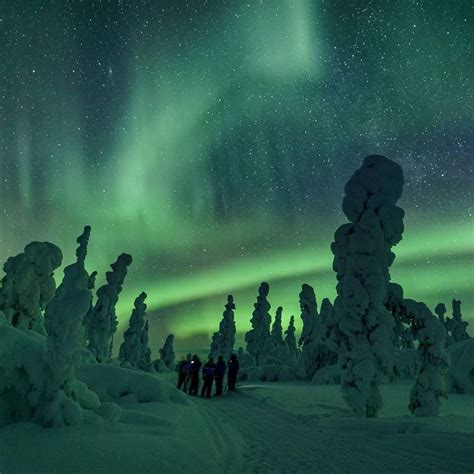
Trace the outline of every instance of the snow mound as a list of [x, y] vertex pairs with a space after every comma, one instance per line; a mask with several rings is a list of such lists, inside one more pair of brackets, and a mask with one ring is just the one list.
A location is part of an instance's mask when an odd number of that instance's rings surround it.
[[48, 391], [49, 375], [51, 370], [46, 349], [46, 338], [33, 331], [25, 331], [6, 324], [6, 319], [0, 317], [0, 426], [19, 421], [35, 420], [46, 426], [57, 426], [79, 424], [87, 418], [85, 411], [93, 411], [100, 416], [111, 422], [117, 419], [120, 413], [119, 407], [110, 405], [102, 407], [99, 398], [84, 383], [77, 380], [70, 380], [65, 386], [50, 397]]
[[173, 402], [181, 404], [189, 404], [189, 401], [183, 393], [154, 375], [109, 364], [83, 364], [77, 370], [77, 377], [84, 382], [97, 394], [101, 401], [115, 401], [123, 397], [135, 395], [137, 401], [142, 403], [153, 402]]
[[451, 357], [451, 367], [447, 375], [447, 384], [449, 392], [453, 392], [467, 394], [474, 394], [474, 338], [472, 338], [467, 340], [459, 342], [449, 347], [448, 352]]

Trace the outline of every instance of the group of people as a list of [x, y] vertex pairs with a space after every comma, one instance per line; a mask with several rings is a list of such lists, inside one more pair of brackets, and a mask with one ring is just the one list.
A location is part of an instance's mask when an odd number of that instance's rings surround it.
[[215, 380], [215, 396], [222, 396], [224, 389], [224, 378], [227, 371], [227, 389], [234, 392], [236, 388], [237, 375], [239, 370], [239, 363], [235, 354], [231, 354], [229, 362], [225, 362], [223, 356], [219, 356], [215, 363], [213, 357], [209, 357], [208, 361], [202, 367], [202, 363], [198, 355], [191, 356], [189, 353], [186, 358], [182, 358], [178, 366], [178, 381], [177, 388], [182, 390], [190, 395], [194, 396], [198, 395], [200, 379], [200, 373], [202, 373], [203, 384], [201, 390], [201, 397], [210, 398]]

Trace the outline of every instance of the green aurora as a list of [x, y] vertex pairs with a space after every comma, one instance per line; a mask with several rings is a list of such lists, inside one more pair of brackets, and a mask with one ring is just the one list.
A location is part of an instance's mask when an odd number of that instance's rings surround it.
[[99, 271], [98, 286], [109, 264], [124, 250], [135, 257], [117, 308], [123, 330], [138, 292], [147, 291], [153, 349], [157, 348], [168, 332], [175, 332], [178, 350], [205, 345], [218, 324], [228, 292], [235, 296], [238, 332], [247, 331], [259, 282], [269, 281], [272, 310], [282, 304], [286, 322], [293, 313], [299, 323], [298, 292], [303, 281], [314, 286], [320, 304], [323, 297], [333, 298], [335, 284], [330, 247], [334, 231], [345, 220], [340, 208], [345, 182], [367, 154], [381, 153], [401, 163], [407, 180], [401, 206], [406, 210], [405, 233], [391, 271], [392, 279], [403, 285], [407, 297], [425, 301], [430, 306], [456, 298], [463, 301], [463, 313], [474, 326], [474, 227], [472, 217], [473, 89], [471, 73], [474, 68], [469, 2], [438, 4], [431, 2], [372, 2], [364, 9], [355, 2], [292, 1], [274, 2], [225, 2], [211, 6], [205, 2], [177, 6], [175, 2], [142, 2], [138, 7], [126, 2], [67, 2], [62, 6], [38, 6], [38, 2], [26, 1], [21, 13], [13, 3], [4, 5], [0, 14], [7, 44], [2, 52], [1, 161], [0, 262], [17, 253], [31, 240], [50, 240], [63, 248], [66, 264], [72, 260], [75, 239], [86, 223], [93, 226], [87, 268]]

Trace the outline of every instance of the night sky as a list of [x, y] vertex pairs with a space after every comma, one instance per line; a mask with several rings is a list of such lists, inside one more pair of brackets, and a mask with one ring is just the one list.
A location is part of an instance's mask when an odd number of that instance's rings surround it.
[[406, 181], [401, 205], [406, 211], [404, 240], [394, 249], [397, 257], [391, 272], [393, 280], [403, 285], [407, 297], [425, 301], [431, 308], [454, 297], [463, 300], [463, 314], [474, 324], [474, 243], [473, 208], [474, 100], [473, 9], [471, 1], [230, 1], [78, 1], [0, 1], [0, 262], [17, 253], [31, 240], [50, 240], [63, 248], [66, 264], [72, 261], [76, 237], [87, 223], [93, 226], [87, 263], [89, 271], [99, 270], [98, 284], [103, 284], [105, 269], [124, 250], [134, 257], [118, 308], [122, 326], [128, 319], [136, 296], [144, 289], [148, 294], [152, 349], [156, 349], [169, 331], [175, 332], [177, 349], [207, 346], [209, 335], [216, 329], [229, 292], [235, 296], [238, 331], [247, 331], [259, 282], [269, 281], [272, 312], [282, 304], [284, 325], [293, 313], [299, 323], [298, 294], [303, 281], [314, 286], [318, 299], [335, 296], [330, 246], [335, 229], [346, 220], [340, 209], [344, 184], [367, 154], [381, 153], [403, 165]]

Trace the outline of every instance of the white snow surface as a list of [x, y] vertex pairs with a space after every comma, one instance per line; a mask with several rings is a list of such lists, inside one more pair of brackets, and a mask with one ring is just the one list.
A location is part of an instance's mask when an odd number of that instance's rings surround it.
[[123, 369], [115, 367], [110, 375], [105, 375], [105, 366], [91, 365], [79, 370], [78, 375], [89, 382], [98, 392], [113, 379], [133, 379], [128, 388], [137, 391], [144, 386], [153, 393], [160, 393], [163, 401], [138, 402], [135, 395], [118, 396], [120, 387], [108, 390], [108, 395], [123, 408], [118, 423], [110, 424], [97, 417], [84, 424], [71, 427], [44, 428], [32, 423], [18, 423], [0, 428], [0, 471], [5, 474], [52, 473], [284, 473], [453, 473], [474, 471], [474, 395], [450, 394], [449, 399], [442, 405], [439, 417], [416, 418], [408, 414], [409, 393], [414, 381], [400, 382], [396, 385], [380, 385], [385, 403], [377, 418], [366, 419], [354, 418], [341, 398], [339, 385], [314, 385], [302, 382], [274, 383], [242, 383], [235, 393], [207, 400], [184, 397], [173, 387], [175, 374], [143, 374]]

